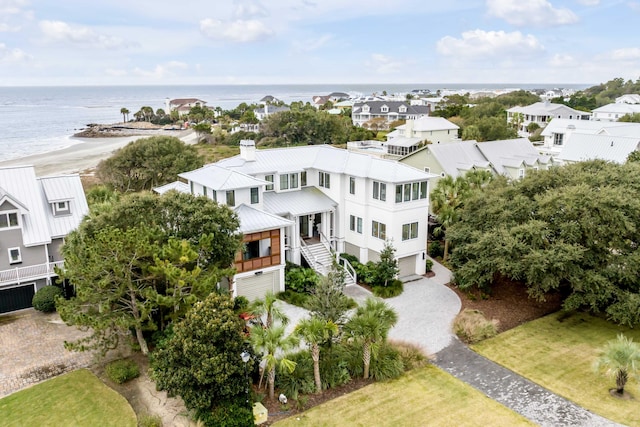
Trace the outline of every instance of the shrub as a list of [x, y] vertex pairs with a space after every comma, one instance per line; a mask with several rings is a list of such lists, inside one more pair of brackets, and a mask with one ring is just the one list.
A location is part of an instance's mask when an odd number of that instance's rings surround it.
[[338, 256], [345, 259], [355, 268], [355, 264], [360, 264], [359, 260], [356, 256], [346, 253], [342, 253]]
[[422, 367], [428, 364], [430, 359], [420, 347], [416, 344], [404, 341], [389, 341], [389, 344], [395, 348], [401, 358], [405, 371], [406, 371]]
[[486, 319], [481, 311], [477, 310], [466, 309], [459, 313], [456, 317], [453, 324], [454, 331], [460, 339], [467, 343], [474, 343], [497, 335], [499, 321], [495, 319], [490, 320]]
[[34, 296], [32, 300], [32, 304], [35, 309], [42, 312], [54, 312], [56, 309], [55, 303], [56, 297], [62, 297], [63, 294], [62, 289], [56, 286], [45, 286], [37, 291]]
[[285, 281], [286, 289], [301, 293], [310, 293], [315, 287], [318, 281], [318, 275], [313, 269], [300, 267], [294, 267], [285, 272]]
[[138, 427], [163, 427], [162, 419], [159, 415], [143, 414], [145, 415], [141, 415], [138, 419]]
[[434, 264], [432, 260], [431, 259], [427, 259], [425, 262], [426, 272], [431, 272]]
[[290, 372], [286, 369], [278, 372], [275, 382], [275, 386], [285, 395], [293, 399], [298, 399], [299, 394], [307, 394], [315, 392], [315, 386], [313, 370], [313, 364], [310, 353], [306, 349], [287, 356], [289, 360], [296, 362], [296, 366], [294, 371]]
[[337, 387], [348, 383], [351, 379], [347, 366], [347, 362], [342, 359], [343, 354], [339, 351], [337, 346], [332, 346], [330, 347], [323, 347], [320, 356], [320, 370], [323, 389], [328, 389]]
[[216, 407], [209, 411], [197, 411], [196, 418], [206, 427], [245, 427], [254, 425], [254, 418], [252, 409], [243, 401], [241, 402], [220, 402]]
[[439, 241], [432, 241], [428, 246], [428, 250], [429, 256], [433, 258], [442, 257], [444, 253], [444, 251]]
[[381, 381], [396, 378], [400, 376], [404, 373], [404, 364], [399, 352], [391, 345], [387, 341], [386, 343], [381, 344], [375, 356], [371, 358], [370, 371], [370, 376], [377, 381]]
[[110, 380], [118, 384], [121, 384], [139, 376], [139, 368], [137, 364], [134, 360], [128, 359], [122, 359], [111, 362], [106, 366], [105, 371]]
[[249, 306], [249, 301], [246, 297], [242, 296], [238, 296], [234, 298], [234, 310], [238, 312], [243, 312], [247, 310]]
[[403, 285], [402, 281], [396, 279], [391, 282], [388, 286], [374, 286], [372, 289], [375, 296], [382, 298], [391, 298], [400, 295], [403, 291]]
[[284, 291], [277, 294], [277, 298], [282, 300], [290, 304], [295, 305], [299, 307], [306, 308], [307, 301], [310, 296], [309, 294], [296, 292], [292, 290], [288, 289]]

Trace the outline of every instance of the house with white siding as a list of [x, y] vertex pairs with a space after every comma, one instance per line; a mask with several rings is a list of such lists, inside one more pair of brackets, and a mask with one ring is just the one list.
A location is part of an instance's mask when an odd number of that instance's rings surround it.
[[[208, 197], [235, 210], [240, 220], [240, 227], [245, 236], [245, 250], [237, 255], [235, 265], [238, 272], [228, 286], [233, 295], [242, 295], [251, 299], [261, 297], [268, 291], [278, 292], [284, 290], [284, 265], [286, 260], [298, 264], [306, 263], [321, 273], [326, 273], [330, 267], [333, 254], [345, 252], [357, 256], [361, 262], [377, 261], [385, 243], [389, 240], [395, 248], [401, 276], [425, 273], [429, 181], [432, 175], [400, 163], [324, 145], [318, 145], [276, 149], [256, 150], [254, 141], [244, 140], [240, 142], [241, 154], [179, 175], [186, 183], [185, 189], [192, 194]], [[352, 273], [349, 282], [355, 280]]]
[[507, 110], [507, 123], [517, 123], [518, 127], [518, 134], [521, 136], [530, 136], [527, 127], [532, 123], [536, 123], [540, 128], [544, 128], [552, 120], [560, 119], [579, 120], [590, 120], [591, 113], [576, 110], [563, 104], [558, 104], [545, 101], [536, 103], [526, 106], [515, 106]]
[[0, 168], [0, 313], [31, 307], [31, 300], [38, 289], [51, 284], [56, 277], [55, 267], [62, 267], [63, 261], [60, 249], [66, 235], [77, 227], [88, 212], [88, 207], [79, 175], [66, 175], [37, 178], [33, 166], [20, 166], [14, 167]]

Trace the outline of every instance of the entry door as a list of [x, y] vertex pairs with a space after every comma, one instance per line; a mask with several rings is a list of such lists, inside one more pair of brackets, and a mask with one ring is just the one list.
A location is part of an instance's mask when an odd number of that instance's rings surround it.
[[304, 215], [299, 217], [300, 236], [304, 238], [305, 237], [309, 237], [309, 217], [308, 215]]
[[314, 216], [314, 222], [313, 237], [319, 237], [322, 230], [321, 231], [322, 214], [317, 212]]

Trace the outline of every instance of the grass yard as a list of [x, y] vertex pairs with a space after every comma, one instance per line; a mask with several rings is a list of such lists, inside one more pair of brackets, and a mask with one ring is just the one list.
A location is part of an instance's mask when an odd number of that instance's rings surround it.
[[400, 378], [392, 381], [372, 384], [349, 394], [337, 398], [303, 413], [275, 423], [276, 427], [301, 426], [424, 426], [525, 426], [534, 425], [516, 413], [486, 397], [476, 390], [437, 368], [430, 365], [410, 372]]
[[618, 326], [605, 320], [582, 313], [573, 315], [563, 320], [559, 312], [525, 324], [473, 346], [477, 352], [518, 373], [593, 412], [610, 419], [631, 426], [640, 426], [640, 392], [639, 383], [631, 378], [624, 389], [635, 395], [636, 400], [621, 400], [610, 396], [608, 390], [615, 386], [615, 381], [593, 371], [592, 365], [597, 358], [599, 350], [607, 341], [615, 339], [618, 333], [622, 332], [636, 342], [640, 342], [640, 331]]
[[133, 427], [137, 425], [136, 415], [126, 399], [110, 388], [88, 370], [82, 369], [57, 377], [10, 395], [0, 400], [0, 422], [4, 427], [15, 426], [94, 426]]

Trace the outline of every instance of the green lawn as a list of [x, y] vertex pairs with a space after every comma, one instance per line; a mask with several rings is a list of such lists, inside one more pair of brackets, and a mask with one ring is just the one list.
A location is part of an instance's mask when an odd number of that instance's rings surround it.
[[0, 400], [0, 424], [7, 427], [14, 426], [63, 426], [67, 427], [78, 426], [124, 427], [137, 425], [136, 416], [133, 410], [124, 397], [104, 384], [88, 370], [82, 369], [52, 379], [10, 395]]
[[479, 392], [432, 365], [409, 372], [397, 380], [386, 382], [376, 383], [313, 408], [302, 414], [294, 416], [273, 425], [278, 427], [299, 426], [399, 426], [525, 426], [534, 425], [519, 415], [483, 395]]
[[625, 389], [635, 395], [636, 400], [620, 400], [610, 396], [608, 390], [614, 387], [615, 382], [593, 371], [592, 365], [598, 354], [600, 348], [608, 341], [616, 338], [620, 332], [640, 343], [640, 330], [631, 330], [586, 314], [576, 314], [561, 321], [559, 314], [552, 314], [503, 333], [494, 338], [482, 342], [472, 347], [479, 353], [549, 389], [604, 417], [632, 426], [640, 426], [640, 390], [638, 381], [630, 380]]

